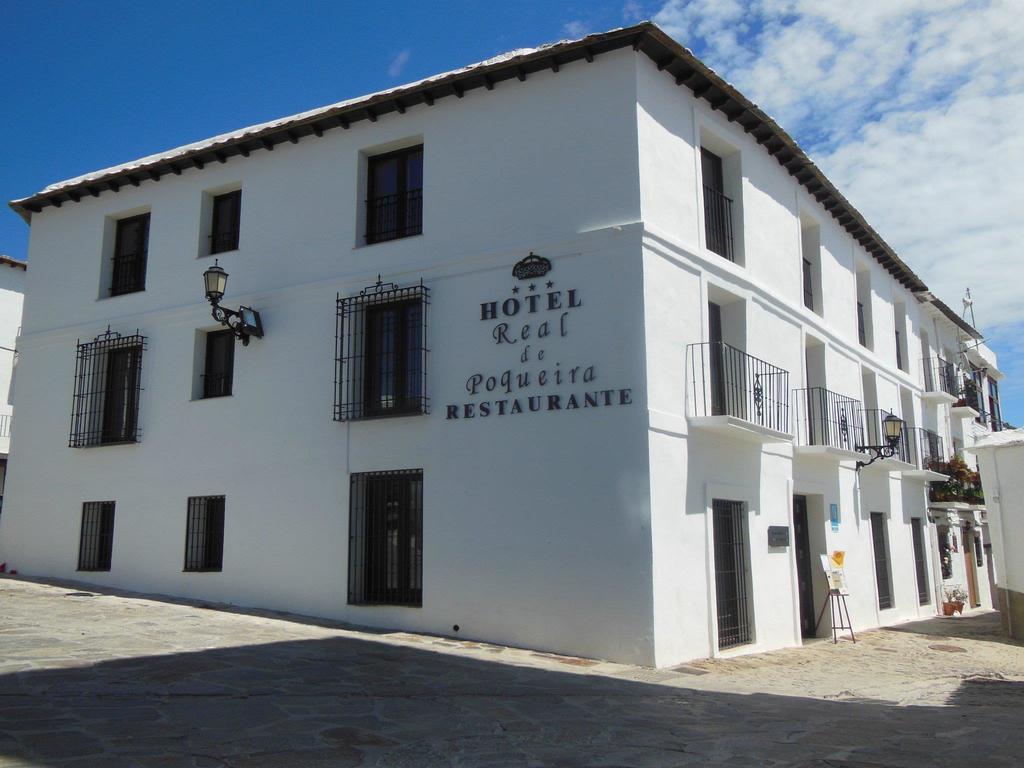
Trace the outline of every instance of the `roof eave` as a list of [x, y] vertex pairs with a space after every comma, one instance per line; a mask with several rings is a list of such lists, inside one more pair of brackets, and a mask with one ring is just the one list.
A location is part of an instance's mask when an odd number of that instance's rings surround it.
[[33, 212], [104, 192], [159, 179], [170, 173], [177, 175], [190, 168], [202, 168], [208, 163], [224, 163], [234, 156], [272, 150], [278, 144], [297, 141], [338, 128], [346, 129], [359, 120], [376, 121], [380, 116], [421, 104], [433, 105], [437, 99], [453, 96], [460, 98], [470, 89], [493, 88], [496, 83], [515, 78], [525, 80], [530, 74], [544, 70], [558, 71], [561, 66], [579, 60], [593, 61], [595, 56], [628, 46], [647, 55], [656, 65], [694, 93], [753, 137], [848, 233], [903, 285], [913, 292], [928, 290], [925, 284], [867, 222], [861, 213], [845, 198], [795, 142], [770, 116], [650, 21], [532, 50], [522, 55], [481, 64], [399, 88], [277, 122], [249, 133], [235, 133], [222, 141], [172, 155], [129, 168], [121, 168], [9, 203], [29, 224]]

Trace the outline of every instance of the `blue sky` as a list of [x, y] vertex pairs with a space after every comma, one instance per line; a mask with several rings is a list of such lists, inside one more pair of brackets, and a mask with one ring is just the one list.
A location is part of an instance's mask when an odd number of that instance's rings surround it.
[[[509, 50], [653, 18], [779, 120], [941, 298], [957, 310], [966, 286], [975, 294], [978, 323], [989, 336], [1010, 379], [1004, 387], [1004, 416], [1024, 424], [1024, 341], [1022, 227], [1024, 140], [1017, 126], [1024, 115], [1024, 17], [1010, 0], [861, 0], [853, 14], [847, 4], [806, 0], [681, 0], [556, 3], [535, 2], [355, 3], [162, 2], [51, 2], [5, 3], [0, 30], [0, 56], [6, 73], [0, 110], [0, 194], [5, 201], [35, 192], [46, 184], [217, 134], [451, 69]], [[0, 212], [0, 251], [21, 259], [27, 255], [28, 227], [11, 211]]]

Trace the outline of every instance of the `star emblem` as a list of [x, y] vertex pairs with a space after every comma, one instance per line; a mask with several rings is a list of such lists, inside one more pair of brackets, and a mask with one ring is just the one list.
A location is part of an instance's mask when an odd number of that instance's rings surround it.
[[529, 286], [529, 291], [533, 292], [536, 288], [536, 285], [531, 283]]
[[518, 286], [514, 286], [512, 290], [513, 295], [514, 294], [518, 294], [519, 292], [519, 288]]
[[551, 288], [552, 288], [554, 284], [552, 280], [551, 282], [550, 280], [546, 282], [546, 287], [550, 289]]

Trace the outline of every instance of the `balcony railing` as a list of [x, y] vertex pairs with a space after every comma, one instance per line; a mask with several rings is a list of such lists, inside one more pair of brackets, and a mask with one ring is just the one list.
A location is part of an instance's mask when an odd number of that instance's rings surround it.
[[366, 239], [368, 244], [420, 234], [422, 230], [422, 189], [413, 189], [403, 193], [380, 196], [367, 200], [367, 218]]
[[0, 438], [10, 437], [13, 417], [11, 414], [0, 415]]
[[922, 363], [924, 388], [926, 392], [941, 392], [957, 398], [960, 393], [960, 376], [957, 367], [952, 363], [940, 357], [923, 358]]
[[[863, 421], [866, 441], [865, 445], [882, 446], [887, 444], [883, 421], [891, 413], [883, 409], [865, 409], [863, 413]], [[904, 421], [899, 441], [893, 458], [908, 464], [914, 464], [914, 457], [915, 453], [910, 429]]]
[[944, 449], [943, 439], [936, 432], [922, 428], [916, 428], [912, 429], [914, 439], [914, 463], [922, 470], [931, 468], [946, 459]]
[[794, 390], [795, 423], [797, 444], [803, 446], [826, 446], [855, 452], [856, 446], [865, 444], [861, 404], [858, 400], [818, 387]]
[[704, 184], [705, 235], [708, 249], [726, 258], [731, 261], [735, 261], [733, 245], [733, 229], [731, 212], [732, 200], [712, 187]]
[[707, 342], [688, 345], [687, 363], [689, 368], [690, 399], [694, 416], [732, 416], [780, 432], [789, 434], [789, 372], [750, 355], [723, 342]]
[[962, 380], [962, 388], [959, 394], [960, 396], [955, 405], [968, 407], [979, 413], [975, 420], [980, 424], [985, 424], [989, 417], [985, 407], [985, 403], [978, 386], [974, 380], [965, 374]]

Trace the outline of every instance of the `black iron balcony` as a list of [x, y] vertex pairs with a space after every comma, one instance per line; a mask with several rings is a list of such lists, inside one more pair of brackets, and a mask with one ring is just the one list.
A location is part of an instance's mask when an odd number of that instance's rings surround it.
[[953, 397], [958, 397], [960, 393], [960, 379], [957, 368], [954, 364], [940, 357], [923, 358], [922, 362], [924, 390], [929, 393], [940, 392]]
[[779, 432], [789, 434], [789, 372], [752, 356], [723, 342], [707, 342], [688, 345], [689, 382], [693, 416], [731, 416]]
[[917, 466], [923, 470], [929, 469], [946, 460], [942, 438], [935, 432], [922, 428], [912, 428], [914, 440], [914, 459]]
[[366, 239], [368, 244], [420, 234], [422, 230], [422, 189], [413, 189], [403, 193], [375, 197], [367, 201], [367, 218]]
[[733, 229], [731, 212], [732, 200], [714, 188], [704, 184], [705, 233], [707, 248], [731, 261], [735, 261], [733, 245]]
[[[882, 409], [865, 409], [863, 413], [863, 422], [865, 434], [865, 445], [886, 445], [887, 441], [883, 422], [886, 417], [891, 415], [889, 411]], [[914, 450], [909, 427], [903, 422], [900, 438], [895, 447], [895, 452], [892, 458], [906, 464], [914, 464]]]
[[848, 451], [856, 451], [856, 446], [865, 444], [862, 417], [862, 407], [860, 401], [831, 391], [821, 387], [794, 390], [795, 421], [797, 445], [830, 447]]

